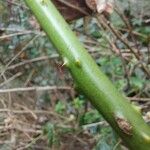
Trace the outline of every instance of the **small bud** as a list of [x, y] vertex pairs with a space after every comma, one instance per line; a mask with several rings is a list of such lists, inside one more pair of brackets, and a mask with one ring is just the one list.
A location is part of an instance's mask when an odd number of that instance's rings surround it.
[[79, 59], [76, 59], [75, 62], [76, 66], [81, 67], [81, 63]]
[[46, 0], [41, 0], [41, 4], [44, 5], [49, 1]]
[[146, 142], [150, 143], [150, 136], [145, 133], [142, 133], [142, 135]]

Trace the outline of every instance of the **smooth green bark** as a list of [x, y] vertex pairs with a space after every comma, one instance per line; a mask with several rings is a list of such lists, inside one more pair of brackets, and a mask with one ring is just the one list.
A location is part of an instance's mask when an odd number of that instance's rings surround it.
[[102, 72], [91, 57], [84, 48], [63, 18], [59, 13], [55, 7], [50, 0], [25, 0], [25, 1], [32, 11], [38, 20], [41, 26], [46, 33], [49, 38], [58, 50], [59, 53], [64, 61], [64, 65], [68, 68], [72, 75], [75, 83], [80, 90], [90, 99], [90, 101], [95, 107], [104, 117], [123, 140], [130, 149], [135, 150], [150, 150], [150, 129], [148, 125], [144, 121], [140, 113], [136, 110], [134, 106], [132, 106], [128, 100], [117, 91], [113, 85], [109, 80]]

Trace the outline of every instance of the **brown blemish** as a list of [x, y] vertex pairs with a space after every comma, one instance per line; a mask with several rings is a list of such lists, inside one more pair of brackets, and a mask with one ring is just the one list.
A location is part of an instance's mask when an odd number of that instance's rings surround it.
[[125, 119], [120, 117], [116, 117], [115, 119], [119, 127], [124, 133], [128, 135], [132, 135], [132, 127], [130, 123]]

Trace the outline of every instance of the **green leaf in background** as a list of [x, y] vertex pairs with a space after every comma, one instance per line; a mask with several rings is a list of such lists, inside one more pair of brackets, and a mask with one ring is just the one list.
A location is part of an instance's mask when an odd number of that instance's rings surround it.
[[88, 124], [96, 122], [99, 122], [102, 118], [102, 117], [97, 110], [92, 110], [88, 112], [86, 112], [82, 117], [81, 115], [80, 121], [80, 125]]
[[63, 102], [59, 101], [58, 102], [55, 106], [55, 111], [60, 114], [63, 114], [65, 112], [66, 108], [65, 104]]
[[123, 91], [123, 90], [127, 83], [126, 79], [120, 79], [114, 82], [115, 86], [119, 91]]
[[48, 122], [43, 128], [43, 131], [45, 135], [47, 135], [49, 146], [52, 146], [53, 145], [54, 135], [55, 137], [54, 129], [54, 125]]
[[131, 86], [136, 90], [140, 90], [143, 86], [143, 80], [137, 77], [131, 77], [131, 81], [129, 82], [131, 82]]
[[110, 145], [107, 144], [105, 140], [101, 140], [101, 142], [99, 143], [100, 144], [96, 146], [98, 147], [94, 150], [112, 150]]
[[74, 99], [73, 102], [73, 106], [75, 109], [79, 109], [83, 108], [84, 101], [80, 99], [78, 97]]

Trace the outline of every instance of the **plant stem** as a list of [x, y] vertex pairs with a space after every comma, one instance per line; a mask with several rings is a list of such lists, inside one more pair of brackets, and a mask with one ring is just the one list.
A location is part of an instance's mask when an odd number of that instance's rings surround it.
[[84, 48], [63, 18], [57, 10], [50, 0], [25, 0], [25, 1], [32, 11], [38, 20], [41, 26], [46, 33], [49, 38], [58, 50], [59, 53], [64, 61], [64, 65], [68, 68], [72, 75], [75, 83], [78, 88], [89, 98], [91, 102], [95, 107], [104, 117], [109, 123], [116, 132], [123, 140], [130, 149], [135, 150], [150, 150], [150, 129], [148, 125], [144, 121], [141, 115], [138, 111], [136, 107], [131, 105], [129, 101], [117, 91], [115, 87], [100, 69], [92, 58]]

